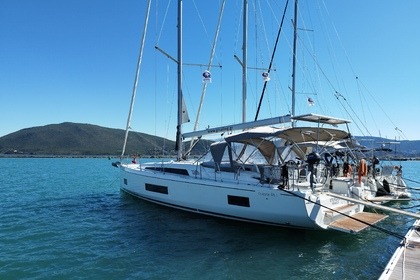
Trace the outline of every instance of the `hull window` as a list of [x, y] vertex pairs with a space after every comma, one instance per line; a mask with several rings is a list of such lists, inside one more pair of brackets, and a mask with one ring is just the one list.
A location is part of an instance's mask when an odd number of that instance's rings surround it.
[[124, 184], [127, 185], [127, 180], [128, 179], [124, 178]]
[[147, 184], [146, 182], [145, 187], [145, 189], [148, 191], [150, 191], [159, 193], [164, 194], [168, 194], [168, 187], [151, 184]]
[[228, 204], [240, 206], [246, 207], [250, 207], [250, 205], [249, 198], [247, 197], [236, 196], [228, 195]]
[[185, 175], [189, 176], [189, 174], [187, 170], [185, 169], [171, 168], [153, 167], [147, 167], [144, 169], [151, 170], [162, 172], [177, 174], [181, 175]]

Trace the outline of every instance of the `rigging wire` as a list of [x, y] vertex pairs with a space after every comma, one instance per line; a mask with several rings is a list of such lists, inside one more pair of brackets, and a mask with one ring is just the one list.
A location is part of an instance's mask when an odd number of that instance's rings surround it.
[[407, 139], [406, 135], [400, 129], [399, 130], [397, 126], [392, 120], [386, 112], [381, 106], [379, 102], [375, 99], [373, 95], [361, 81], [359, 79], [359, 82], [370, 96], [375, 103], [378, 107], [384, 114], [393, 126], [398, 133], [403, 139]]
[[406, 181], [409, 181], [415, 183], [420, 184], [420, 181], [418, 181], [410, 179], [404, 177], [403, 179]]
[[[316, 58], [310, 51], [306, 45], [302, 41], [300, 37], [298, 37], [301, 44], [309, 54], [312, 58], [315, 64], [327, 82], [334, 92], [334, 95], [342, 107], [346, 112], [349, 117], [361, 132], [364, 135], [362, 130], [359, 125], [359, 123], [360, 123], [369, 135], [371, 135], [365, 124], [360, 119], [358, 115], [353, 108], [346, 98], [340, 93], [339, 92], [328, 77]], [[346, 102], [347, 106], [346, 106], [341, 102], [340, 97]], [[354, 115], [359, 121], [359, 122], [355, 122]], [[352, 113], [353, 114], [351, 114], [347, 108], [349, 108]]]
[[[254, 24], [254, 40], [255, 48], [254, 65], [257, 66], [259, 65], [259, 60], [261, 65], [264, 65], [265, 61], [264, 62], [264, 57], [262, 54], [259, 42], [260, 42], [259, 30], [259, 26], [263, 26], [262, 27], [264, 31], [264, 26], [262, 22], [263, 21], [259, 22], [260, 18], [257, 9], [256, 5], [256, 1], [252, 1], [252, 5], [251, 6], [253, 11], [254, 19], [255, 17]], [[255, 101], [255, 108], [257, 105], [257, 93], [258, 83], [254, 83], [254, 87], [252, 87], [252, 96], [253, 96], [252, 100]], [[250, 93], [251, 87], [247, 87], [248, 91], [248, 95]], [[254, 74], [256, 78], [258, 71], [254, 71]], [[265, 42], [268, 39], [264, 36]], [[260, 33], [265, 34], [265, 31]]]
[[[360, 85], [359, 79], [356, 75], [356, 82], [357, 86], [358, 96], [364, 100], [364, 102], [361, 102], [361, 106], [364, 118], [366, 121], [366, 117], [364, 115], [363, 105], [364, 103], [367, 104], [369, 103], [367, 99], [366, 100], [366, 95], [362, 94], [362, 91]], [[379, 127], [376, 121], [376, 117], [372, 114], [372, 110], [367, 110], [370, 116], [370, 119], [374, 124], [376, 128], [380, 128]]]
[[129, 112], [127, 120], [125, 135], [123, 149], [122, 148], [121, 158], [124, 155], [126, 147], [130, 125], [136, 94], [137, 90], [138, 80], [139, 75], [142, 61], [143, 53], [145, 42], [148, 24], [151, 4], [151, 0], [149, 0], [147, 5], [145, 21], [144, 26], [143, 33], [141, 41], [141, 45], [139, 53], [136, 72], [134, 82], [132, 93], [132, 97], [131, 99]]
[[[270, 73], [272, 68], [274, 57], [277, 47], [279, 39], [283, 25], [289, 1], [290, 0], [287, 0], [285, 6], [282, 18], [277, 35], [275, 46], [272, 53], [269, 66], [267, 72]], [[267, 85], [267, 81], [265, 81], [264, 84], [260, 98], [259, 104], [258, 105], [256, 114], [254, 120], [257, 120], [259, 115], [260, 110], [264, 95]]]
[[[335, 97], [336, 97], [338, 101], [340, 97], [344, 100], [347, 105], [348, 106], [345, 106], [340, 102], [341, 105], [356, 126], [362, 134], [363, 136], [367, 135], [364, 133], [366, 132], [367, 134], [371, 136], [369, 130], [362, 120], [361, 120], [359, 116], [355, 111], [351, 105], [348, 101], [347, 98], [337, 91], [335, 91]], [[348, 107], [351, 111], [352, 113], [351, 115], [347, 109]], [[354, 116], [357, 118], [358, 122], [356, 122]], [[361, 125], [364, 129], [363, 131], [361, 127]], [[360, 122], [360, 126], [359, 124]]]
[[[215, 41], [217, 40], [213, 40], [213, 42], [211, 42], [209, 34], [203, 19], [199, 10], [197, 6], [196, 1], [193, 1], [194, 7], [195, 9], [203, 29], [204, 29], [204, 31], [208, 40], [208, 44], [213, 48], [215, 48]], [[222, 14], [223, 16], [225, 4], [226, 0], [222, 0], [221, 6], [219, 14], [219, 18], [217, 26], [217, 31], [215, 32], [219, 33], [220, 28], [221, 24]], [[219, 60], [217, 53], [212, 50], [212, 54], [213, 54], [210, 62], [207, 67], [211, 67], [213, 57], [215, 57]], [[220, 61], [217, 65], [221, 65]], [[216, 38], [218, 37], [217, 35]]]
[[[369, 134], [369, 132], [367, 128], [360, 119], [358, 115], [354, 110], [347, 100], [339, 91], [333, 84], [330, 78], [328, 77], [315, 56], [309, 49], [308, 47], [298, 35], [299, 42], [310, 56], [314, 62], [316, 67], [334, 92], [334, 95], [347, 115], [351, 118], [353, 122], [362, 133], [364, 134], [362, 130], [359, 125], [359, 123], [364, 127], [368, 134]], [[347, 106], [346, 107], [340, 99], [340, 96], [346, 102]], [[359, 119], [359, 122], [355, 122], [354, 116]], [[334, 71], [335, 74], [338, 71]]]
[[[357, 114], [351, 105], [348, 101], [339, 91], [332, 83], [330, 79], [327, 76], [324, 70], [322, 69], [315, 56], [308, 48], [308, 46], [303, 42], [302, 38], [298, 37], [301, 45], [303, 45], [305, 49], [309, 54], [312, 58], [316, 66], [320, 71], [322, 75], [330, 86], [334, 91], [334, 95], [343, 109], [364, 136], [365, 134], [371, 135], [365, 124], [365, 122], [360, 119], [359, 114]], [[353, 75], [355, 76], [353, 67], [350, 65], [349, 57], [346, 52], [346, 58], [348, 63], [351, 67]], [[341, 43], [338, 33], [335, 27], [333, 25], [336, 35]], [[342, 97], [346, 104], [346, 106], [340, 101], [339, 97]], [[332, 71], [336, 74], [339, 72], [336, 70]], [[336, 80], [338, 81], [338, 77], [335, 75]], [[331, 57], [336, 57], [334, 56], [330, 54]], [[332, 66], [335, 70], [334, 64]], [[324, 8], [326, 8], [324, 2]], [[358, 121], [356, 122], [355, 117]], [[342, 45], [340, 46], [344, 49]], [[328, 16], [329, 14], [327, 9]], [[330, 50], [328, 47], [328, 51]], [[362, 130], [361, 125], [363, 128]]]
[[[308, 64], [306, 58], [306, 53], [302, 51], [301, 56], [301, 65], [300, 67], [303, 73], [302, 78], [303, 78], [300, 86], [302, 90], [300, 92], [296, 92], [296, 94], [313, 95], [318, 97], [318, 95], [314, 81], [318, 80], [319, 86], [321, 86], [320, 78], [316, 66], [313, 71], [309, 70]], [[315, 30], [305, 27], [307, 26], [305, 19], [307, 17], [311, 23], [312, 21], [311, 16], [312, 12], [309, 12], [306, 16], [302, 15], [305, 5], [301, 5], [301, 8], [298, 9], [299, 17], [300, 27], [296, 28], [300, 31], [298, 35], [301, 44], [304, 44], [304, 37], [307, 38], [309, 47], [314, 55], [315, 57], [315, 43], [314, 36]], [[326, 110], [321, 102], [318, 104], [322, 110]], [[305, 87], [311, 89], [306, 93]], [[300, 34], [304, 34], [306, 36], [300, 36]], [[312, 34], [312, 38], [310, 38], [309, 34]]]
[[[296, 94], [307, 95], [314, 95], [318, 101], [320, 97], [321, 97], [316, 89], [315, 81], [317, 81], [319, 88], [322, 88], [320, 74], [317, 69], [316, 65], [313, 65], [314, 69], [310, 72], [306, 58], [306, 53], [302, 51], [301, 56], [301, 63], [298, 64], [302, 72], [301, 92], [296, 92]], [[303, 7], [298, 10], [299, 16], [300, 26], [303, 26], [298, 28], [299, 31], [303, 31], [298, 33], [299, 44], [305, 44], [303, 38], [307, 38], [309, 47], [306, 49], [311, 49], [311, 53], [315, 56], [315, 49], [314, 30], [306, 27], [307, 25], [305, 19], [307, 17], [311, 23], [312, 21], [311, 15], [313, 11], [309, 12], [307, 16], [302, 14], [304, 9]], [[325, 106], [323, 102], [319, 102], [318, 105], [322, 111], [327, 111]], [[308, 88], [311, 90], [306, 93], [304, 88]], [[311, 39], [308, 34], [313, 34]], [[300, 36], [300, 34], [305, 34], [305, 36]], [[302, 5], [300, 6], [304, 7], [307, 5]]]
[[[345, 54], [345, 57], [354, 76], [356, 76], [355, 71], [350, 61], [349, 56], [347, 53], [347, 52], [343, 45], [342, 41], [336, 28], [336, 27], [332, 21], [332, 26], [336, 36], [337, 36], [339, 42]], [[329, 17], [331, 18], [329, 11], [326, 6], [324, 1], [322, 1], [323, 7], [325, 10], [328, 16]]]
[[[225, 4], [225, 0], [223, 0], [220, 9], [216, 32], [213, 43], [210, 43], [211, 48], [212, 47], [208, 65], [206, 70], [209, 71], [211, 70], [212, 61], [213, 61], [215, 54], [217, 40], [218, 40], [221, 23], [224, 11]], [[202, 107], [204, 100], [205, 95], [207, 86], [207, 83], [203, 83], [203, 85], [199, 106], [197, 113], [196, 120], [194, 126], [193, 131], [196, 131], [198, 126]], [[199, 141], [197, 139], [193, 138], [190, 142], [190, 147], [186, 154], [187, 156], [191, 151], [192, 149], [195, 145], [195, 141]], [[199, 16], [201, 21], [203, 25], [204, 26], [204, 24], [201, 18], [201, 16]], [[206, 33], [207, 35], [207, 31], [204, 27]]]
[[159, 42], [162, 34], [163, 30], [168, 14], [171, 3], [171, 0], [169, 0], [167, 5], [166, 8], [163, 19], [160, 31], [158, 34], [156, 44], [157, 46]]
[[[395, 128], [395, 129], [399, 134], [403, 136], [403, 139], [407, 139], [407, 138], [402, 131], [398, 129], [398, 128], [386, 112], [381, 105], [374, 96], [360, 80], [351, 62], [348, 54], [344, 46], [338, 31], [332, 20], [332, 26], [339, 43], [340, 43], [341, 48], [343, 51], [347, 62], [354, 77], [356, 78], [357, 82], [361, 84], [377, 106], [384, 114], [390, 122]], [[328, 9], [326, 6], [325, 1], [322, 1], [323, 7], [329, 17], [331, 17]], [[360, 94], [360, 92], [359, 91], [359, 95], [364, 97], [364, 95]], [[363, 125], [367, 131], [368, 131], [365, 125]], [[373, 122], [376, 118], [372, 118]], [[371, 136], [369, 132], [367, 133]], [[359, 121], [361, 121], [360, 118]]]
[[[168, 0], [161, 24], [160, 25], [160, 29], [161, 30], [157, 31], [158, 23], [158, 18], [159, 4], [156, 0], [155, 7], [155, 22], [156, 34], [155, 49], [159, 49], [158, 46], [163, 33], [163, 32], [171, 5], [172, 0]], [[170, 121], [172, 118], [172, 110], [174, 101], [172, 97], [171, 104], [168, 116], [169, 116], [169, 121], [165, 120], [164, 119], [165, 125], [162, 127], [166, 127], [165, 134], [162, 147], [161, 146], [162, 152], [162, 156], [165, 156], [166, 148], [166, 139], [168, 138], [170, 127]], [[169, 91], [168, 85], [169, 87], [170, 82], [169, 78], [171, 77], [169, 73], [170, 66], [167, 63], [166, 68], [166, 82], [164, 83], [166, 86], [165, 92], [167, 96]], [[158, 94], [156, 93], [157, 88], [156, 84], [158, 83], [157, 78], [161, 76], [155, 73], [155, 95], [154, 93], [155, 99], [155, 108], [156, 108]], [[156, 134], [156, 130], [157, 110], [155, 109], [155, 136]], [[159, 71], [157, 67], [154, 67], [155, 71]], [[167, 101], [170, 99], [166, 96], [165, 99]], [[168, 57], [171, 58], [168, 54], [164, 54]]]
[[240, 34], [239, 36], [241, 30], [239, 28], [242, 21], [243, 15], [243, 5], [240, 5], [239, 17], [235, 17], [235, 23], [236, 21], [235, 28], [236, 28], [234, 42], [234, 50], [237, 50], [239, 41]]
[[[167, 121], [166, 126], [166, 134], [165, 138], [168, 138], [169, 134], [170, 126], [171, 128], [170, 121], [173, 116], [173, 108], [176, 101], [173, 95], [174, 94], [169, 94], [170, 90], [169, 91], [170, 79], [169, 79], [171, 76], [172, 70], [170, 70], [170, 67], [168, 63], [166, 66], [166, 91], [166, 95], [172, 96], [172, 98], [170, 98], [170, 106], [168, 117], [169, 121]], [[168, 102], [169, 101], [169, 97], [164, 99]]]

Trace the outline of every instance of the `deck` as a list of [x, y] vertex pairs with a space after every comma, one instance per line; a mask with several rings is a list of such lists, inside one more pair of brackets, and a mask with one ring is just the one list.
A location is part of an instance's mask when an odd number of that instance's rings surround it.
[[344, 217], [337, 220], [333, 222], [327, 227], [345, 232], [352, 233], [356, 233], [364, 229], [370, 225], [375, 224], [388, 216], [380, 214], [365, 212], [360, 212], [355, 214], [354, 214], [349, 217]]
[[397, 248], [379, 279], [381, 280], [396, 279], [419, 279], [420, 267], [420, 220], [416, 220], [416, 221], [407, 233], [405, 237], [406, 242], [402, 241], [399, 247]]

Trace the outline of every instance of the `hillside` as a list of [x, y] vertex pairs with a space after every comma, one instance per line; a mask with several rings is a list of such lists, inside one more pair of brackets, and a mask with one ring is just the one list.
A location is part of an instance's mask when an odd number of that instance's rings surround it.
[[[23, 129], [0, 138], [0, 154], [20, 154], [45, 155], [120, 155], [122, 150], [125, 132], [124, 130], [107, 128], [95, 125], [65, 122], [60, 124], [54, 124], [43, 126]], [[137, 154], [153, 156], [171, 156], [175, 154], [174, 149], [176, 143], [167, 139], [142, 133], [130, 131], [127, 143], [126, 154]], [[205, 147], [198, 145], [197, 152], [203, 152]]]
[[[117, 156], [121, 154], [124, 138], [125, 131], [121, 129], [115, 129], [107, 128], [95, 125], [65, 122], [60, 124], [52, 124], [44, 126], [23, 129], [0, 138], [0, 154], [47, 155], [68, 155], [83, 156], [106, 155]], [[167, 139], [142, 133], [130, 131], [126, 149], [126, 154], [130, 155], [137, 154], [145, 156], [175, 156], [175, 142]], [[393, 140], [386, 139], [375, 137], [356, 137], [360, 143], [368, 148], [376, 148], [383, 147], [392, 149], [391, 155], [398, 157], [407, 157], [409, 158], [420, 157], [420, 141], [399, 141], [399, 144], [392, 144]], [[208, 149], [210, 142], [203, 141], [194, 149], [193, 154], [201, 155]]]

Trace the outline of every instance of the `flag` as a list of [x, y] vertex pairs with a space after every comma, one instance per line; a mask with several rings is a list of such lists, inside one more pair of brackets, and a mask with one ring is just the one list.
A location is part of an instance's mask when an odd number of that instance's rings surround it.
[[314, 100], [312, 98], [308, 97], [307, 100], [309, 106], [314, 106], [315, 104]]
[[184, 98], [182, 96], [182, 123], [185, 123], [190, 122], [190, 121], [186, 105], [185, 104]]
[[270, 77], [268, 72], [263, 72], [262, 75], [264, 83], [265, 82], [270, 81]]
[[203, 83], [211, 83], [211, 73], [207, 70], [205, 71], [204, 71], [202, 75], [203, 77]]

